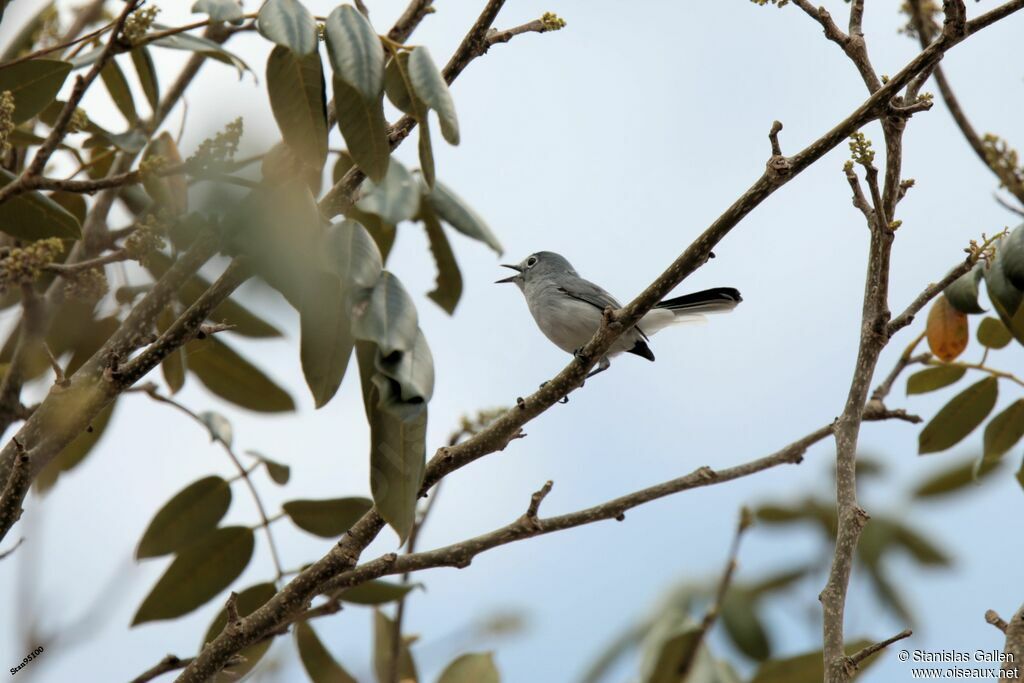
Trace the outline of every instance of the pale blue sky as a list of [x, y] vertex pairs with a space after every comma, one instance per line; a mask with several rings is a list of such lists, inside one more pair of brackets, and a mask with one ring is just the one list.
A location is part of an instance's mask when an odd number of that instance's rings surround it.
[[[402, 226], [390, 266], [413, 294], [437, 364], [437, 386], [431, 406], [428, 451], [439, 445], [465, 411], [510, 404], [559, 370], [569, 358], [536, 331], [518, 292], [490, 284], [502, 274], [497, 265], [545, 248], [565, 254], [582, 273], [625, 300], [641, 289], [760, 174], [769, 152], [767, 130], [779, 118], [784, 152], [793, 153], [846, 116], [864, 97], [863, 85], [847, 60], [797, 8], [760, 8], [748, 2], [602, 2], [517, 0], [509, 3], [496, 25], [507, 28], [554, 10], [569, 22], [561, 33], [521, 36], [472, 63], [453, 88], [464, 140], [457, 149], [436, 145], [438, 175], [483, 214], [508, 250], [503, 260], [478, 243], [453, 236], [466, 290], [453, 318], [423, 296], [433, 286], [433, 265], [418, 226]], [[840, 169], [848, 151], [842, 146], [768, 200], [717, 247], [717, 258], [687, 281], [680, 291], [722, 285], [739, 287], [745, 301], [733, 315], [668, 331], [654, 339], [655, 365], [630, 356], [527, 427], [529, 436], [451, 476], [420, 545], [425, 549], [491, 529], [516, 518], [545, 479], [556, 483], [543, 508], [549, 514], [576, 509], [704, 466], [721, 467], [766, 454], [826, 423], [841, 411], [855, 355], [867, 233]], [[409, 602], [408, 631], [423, 635], [416, 651], [430, 681], [461, 644], [445, 638], [497, 610], [522, 609], [530, 626], [519, 638], [476, 644], [494, 649], [507, 682], [572, 680], [612, 634], [648, 611], [677, 579], [706, 577], [720, 570], [740, 505], [831, 495], [830, 442], [812, 449], [805, 463], [661, 501], [629, 514], [624, 524], [604, 523], [500, 548], [476, 559], [470, 568], [433, 570], [418, 577], [428, 587]], [[200, 429], [175, 412], [135, 396], [122, 402], [101, 448], [42, 501], [33, 496], [17, 532], [29, 541], [0, 566], [0, 599], [10, 607], [0, 619], [0, 654], [13, 665], [24, 655], [17, 628], [31, 615], [56, 632], [91, 608], [96, 593], [115, 576], [118, 596], [103, 605], [106, 619], [80, 647], [55, 645], [18, 676], [39, 681], [128, 680], [169, 652], [191, 655], [221, 600], [179, 621], [126, 628], [136, 607], [165, 568], [166, 560], [132, 563], [133, 547], [156, 508], [187, 483], [211, 473], [231, 474], [230, 464]], [[909, 564], [894, 564], [893, 575], [922, 622], [911, 649], [1001, 648], [999, 634], [982, 619], [988, 607], [1008, 616], [1024, 599], [1019, 586], [1021, 490], [1007, 471], [978, 494], [908, 509], [900, 492], [933, 471], [978, 449], [980, 433], [949, 454], [916, 457], [917, 427], [897, 423], [864, 427], [862, 446], [890, 465], [892, 481], [864, 491], [868, 512], [903, 515], [939, 537], [958, 560], [954, 570], [922, 573]], [[267, 418], [225, 406], [191, 378], [179, 398], [196, 410], [218, 410], [232, 419], [239, 448], [254, 448], [293, 466], [287, 489], [259, 482], [271, 506], [291, 498], [367, 494], [367, 438], [355, 373], [328, 407], [315, 412], [299, 372], [296, 317], [274, 294], [252, 283], [241, 298], [290, 330], [286, 340], [235, 344], [293, 392], [299, 414]], [[899, 209], [903, 222], [894, 251], [892, 306], [900, 308], [961, 258], [966, 241], [1014, 222], [991, 198], [996, 183], [963, 142], [941, 104], [909, 122], [904, 169], [918, 183]], [[976, 126], [1021, 141], [1022, 70], [1005, 57], [1017, 53], [1024, 16], [1016, 16], [952, 51], [942, 62]], [[210, 63], [190, 92], [186, 149], [242, 113], [247, 144], [257, 149], [277, 138], [264, 91], [222, 64]], [[805, 537], [753, 530], [740, 555], [740, 579], [802, 562], [820, 548]], [[770, 612], [781, 655], [820, 647], [815, 583]], [[330, 649], [360, 678], [368, 673], [370, 612], [355, 607], [316, 626]], [[897, 3], [869, 3], [865, 27], [876, 69], [894, 74], [918, 47], [897, 33]], [[443, 62], [474, 19], [479, 2], [441, 2], [414, 38]], [[860, 583], [848, 606], [850, 635], [882, 638], [905, 626], [884, 615]], [[281, 524], [276, 533], [289, 566], [319, 557], [331, 545]], [[232, 43], [261, 77], [269, 45], [253, 33]], [[889, 403], [930, 417], [950, 394], [906, 400], [900, 383]], [[909, 669], [890, 655], [861, 680], [870, 683], [909, 680]], [[273, 574], [262, 537], [240, 587]], [[404, 3], [367, 0], [376, 29], [385, 31]], [[238, 488], [228, 522], [251, 523], [257, 518], [245, 491]], [[300, 680], [288, 638], [271, 650], [286, 663], [282, 680]], [[8, 36], [34, 2], [15, 0], [0, 32]], [[886, 372], [921, 323], [897, 336], [881, 363]], [[86, 104], [93, 117], [118, 117], [99, 91]], [[34, 597], [23, 596], [20, 572], [34, 559]], [[160, 16], [164, 24], [189, 21], [186, 2]], [[1022, 369], [1019, 346], [997, 354], [1003, 366]], [[395, 537], [385, 532], [366, 557], [395, 549]], [[161, 74], [172, 74], [182, 55], [160, 53]], [[415, 166], [415, 145], [404, 145], [398, 158]], [[333, 4], [312, 0], [311, 10], [326, 14]], [[986, 1], [968, 6], [972, 14], [996, 6]], [[825, 3], [840, 17], [847, 4]], [[176, 134], [180, 109], [167, 122]], [[616, 680], [629, 680], [631, 662]]]

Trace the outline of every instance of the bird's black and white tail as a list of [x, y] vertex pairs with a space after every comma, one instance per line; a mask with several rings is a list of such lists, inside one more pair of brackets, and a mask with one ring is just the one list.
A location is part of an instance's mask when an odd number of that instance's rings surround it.
[[656, 309], [664, 309], [678, 313], [717, 313], [731, 311], [743, 300], [737, 288], [717, 287], [662, 301], [655, 306]]

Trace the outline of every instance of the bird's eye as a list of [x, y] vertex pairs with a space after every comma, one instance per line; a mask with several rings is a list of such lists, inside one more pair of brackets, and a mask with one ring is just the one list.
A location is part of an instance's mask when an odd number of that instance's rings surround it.
[[526, 262], [526, 266], [531, 268], [536, 265], [537, 261], [536, 257], [530, 256]]

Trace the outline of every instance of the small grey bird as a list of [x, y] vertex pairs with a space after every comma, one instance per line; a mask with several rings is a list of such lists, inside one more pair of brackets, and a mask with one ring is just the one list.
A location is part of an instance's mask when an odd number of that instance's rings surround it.
[[[523, 293], [530, 311], [540, 329], [556, 346], [569, 353], [575, 353], [587, 343], [598, 329], [605, 307], [621, 308], [619, 302], [603, 288], [581, 277], [566, 259], [557, 253], [542, 251], [530, 255], [517, 265], [501, 265], [518, 272], [495, 283], [515, 283]], [[654, 361], [655, 357], [647, 343], [649, 336], [674, 323], [698, 321], [704, 318], [703, 314], [731, 311], [743, 300], [736, 288], [718, 287], [662, 301], [642, 317], [637, 325], [620, 336], [588, 377], [606, 370], [610, 364], [609, 358], [625, 351]]]

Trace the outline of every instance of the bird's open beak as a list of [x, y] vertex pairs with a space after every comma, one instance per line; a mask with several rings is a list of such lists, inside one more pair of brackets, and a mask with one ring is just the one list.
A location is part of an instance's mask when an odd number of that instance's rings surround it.
[[507, 278], [502, 279], [495, 281], [496, 284], [501, 283], [514, 283], [517, 277], [519, 277], [518, 273], [522, 273], [522, 269], [517, 265], [500, 264], [503, 267], [508, 268], [516, 271], [518, 275], [514, 275]]

